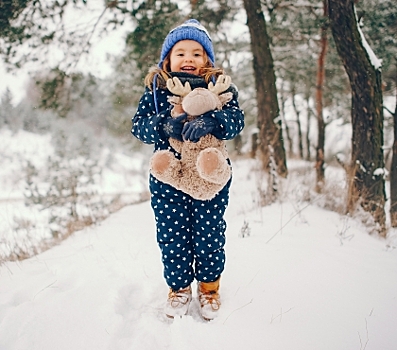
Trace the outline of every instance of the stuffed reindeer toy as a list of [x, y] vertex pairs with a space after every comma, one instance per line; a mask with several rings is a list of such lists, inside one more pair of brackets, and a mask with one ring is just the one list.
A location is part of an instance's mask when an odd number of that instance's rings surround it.
[[[158, 179], [188, 194], [192, 197], [199, 200], [211, 200], [223, 188], [230, 178], [231, 170], [227, 160], [228, 156], [225, 142], [208, 133], [196, 142], [186, 140], [182, 141], [173, 138], [169, 139], [170, 144], [182, 157], [178, 160], [170, 150], [161, 150], [154, 153], [150, 163], [151, 173]], [[232, 99], [232, 92], [223, 93], [230, 87], [231, 81], [230, 76], [220, 75], [217, 80], [215, 86], [211, 81], [208, 85], [208, 89], [202, 88], [191, 89], [189, 82], [183, 85], [177, 77], [167, 80], [167, 89], [175, 95], [168, 98], [169, 102], [174, 106], [180, 104], [187, 115], [187, 121], [194, 120], [198, 116], [216, 109], [220, 110], [223, 106]], [[174, 119], [182, 114], [176, 115], [172, 109], [171, 115]]]

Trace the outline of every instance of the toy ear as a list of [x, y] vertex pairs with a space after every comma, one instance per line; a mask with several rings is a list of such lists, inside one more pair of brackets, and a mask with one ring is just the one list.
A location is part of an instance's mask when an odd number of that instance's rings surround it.
[[228, 102], [232, 100], [233, 96], [234, 95], [230, 92], [226, 92], [228, 93], [224, 93], [220, 95], [219, 94], [219, 99], [222, 105], [224, 105]]

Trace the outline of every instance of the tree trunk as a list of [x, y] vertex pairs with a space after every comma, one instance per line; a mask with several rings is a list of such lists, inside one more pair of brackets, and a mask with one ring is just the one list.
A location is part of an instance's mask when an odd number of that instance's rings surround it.
[[393, 117], [394, 140], [392, 150], [392, 157], [390, 173], [390, 209], [391, 227], [397, 227], [397, 89], [396, 91], [396, 104]]
[[292, 104], [297, 118], [296, 121], [298, 136], [298, 151], [300, 159], [304, 159], [303, 148], [303, 141], [302, 128], [300, 118], [300, 112], [296, 105], [295, 100], [296, 91], [295, 93], [295, 87], [293, 86], [291, 90], [291, 94]]
[[[325, 125], [323, 115], [323, 89], [325, 77], [325, 61], [328, 44], [327, 35], [327, 28], [328, 24], [324, 23], [321, 28], [321, 38], [320, 42], [321, 48], [318, 61], [316, 88], [316, 107], [318, 126], [318, 135], [316, 151], [316, 162], [315, 166], [316, 170], [316, 184], [315, 188], [316, 192], [321, 193], [324, 185], [325, 176], [324, 173], [324, 156], [325, 134]], [[328, 17], [328, 11], [327, 0], [323, 0], [323, 10], [324, 18]]]
[[253, 56], [253, 66], [255, 77], [255, 83], [257, 95], [258, 115], [257, 125], [259, 129], [258, 148], [264, 169], [270, 171], [270, 164], [275, 164], [278, 176], [287, 177], [287, 170], [285, 152], [283, 142], [281, 122], [279, 114], [279, 107], [277, 97], [276, 80], [272, 55], [270, 49], [270, 45], [264, 15], [261, 6], [260, 0], [244, 0], [244, 4], [247, 15], [247, 24], [249, 28], [251, 39], [251, 48]]
[[306, 151], [306, 160], [309, 161], [311, 160], [311, 152], [310, 145], [311, 147], [310, 138], [311, 122], [311, 118], [312, 112], [310, 106], [310, 96], [308, 95], [306, 96], [307, 112], [307, 122], [305, 139]]
[[342, 61], [349, 78], [352, 96], [352, 105], [351, 109], [352, 119], [352, 154], [349, 187], [348, 209], [351, 213], [359, 204], [371, 214], [378, 225], [380, 234], [384, 236], [386, 232], [385, 227], [385, 200], [383, 142], [383, 116], [381, 82], [381, 72], [372, 65], [368, 52], [364, 48], [356, 20], [353, 0], [328, 0], [332, 32], [338, 53]]
[[284, 90], [282, 87], [281, 100], [281, 112], [282, 120], [284, 124], [285, 129], [285, 133], [287, 141], [288, 147], [288, 156], [289, 158], [293, 158], [294, 156], [293, 144], [292, 139], [290, 135], [290, 131], [289, 128], [288, 123], [285, 116], [285, 104], [286, 100], [284, 96]]

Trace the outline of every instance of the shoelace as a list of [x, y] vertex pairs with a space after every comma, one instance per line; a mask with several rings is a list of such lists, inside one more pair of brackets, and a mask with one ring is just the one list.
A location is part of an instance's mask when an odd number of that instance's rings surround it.
[[188, 296], [189, 290], [190, 289], [184, 289], [182, 290], [176, 291], [170, 290], [168, 296], [168, 298], [170, 301], [171, 306], [175, 308], [179, 306], [180, 304], [184, 305], [188, 303], [189, 299], [189, 294]]
[[200, 296], [200, 301], [202, 305], [209, 304], [214, 311], [220, 310], [219, 309], [221, 305], [221, 302], [220, 302], [218, 293], [215, 291], [205, 291], [207, 292], [203, 292]]

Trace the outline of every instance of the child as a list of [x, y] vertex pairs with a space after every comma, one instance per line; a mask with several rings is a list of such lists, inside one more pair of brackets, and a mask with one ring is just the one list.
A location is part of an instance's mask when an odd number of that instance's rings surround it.
[[[198, 282], [198, 294], [203, 318], [209, 320], [215, 318], [220, 307], [219, 283], [225, 262], [225, 254], [224, 250], [226, 223], [223, 217], [228, 204], [230, 181], [210, 200], [198, 200], [150, 175], [149, 184], [151, 195], [151, 205], [156, 219], [157, 239], [162, 255], [165, 280], [169, 287], [168, 299], [164, 311], [169, 318], [186, 314], [192, 299], [192, 290], [190, 285], [195, 278]], [[191, 19], [170, 31], [163, 44], [158, 67], [152, 67], [145, 79], [146, 90], [140, 100], [137, 111], [132, 120], [132, 134], [144, 143], [154, 144], [154, 150], [168, 149], [174, 153], [176, 158], [181, 156], [170, 146], [169, 137], [184, 141], [198, 142], [199, 138], [210, 133], [220, 140], [230, 140], [240, 133], [244, 126], [244, 112], [238, 107], [237, 92], [233, 85], [227, 90], [233, 93], [233, 99], [223, 106], [222, 110], [214, 110], [204, 114], [189, 123], [181, 105], [171, 105], [166, 98], [171, 95], [166, 86], [166, 80], [176, 76], [184, 84], [188, 81], [192, 89], [199, 87], [207, 88], [209, 82], [215, 81], [218, 76], [223, 74], [223, 70], [214, 67], [215, 57], [211, 39], [207, 31], [197, 20]], [[173, 107], [175, 115], [183, 114], [175, 118], [170, 117]]]

